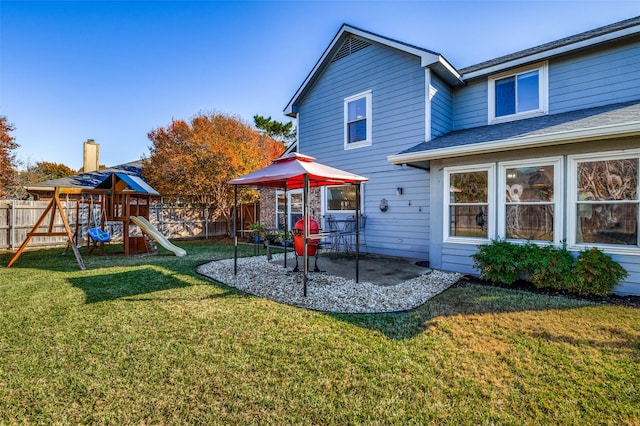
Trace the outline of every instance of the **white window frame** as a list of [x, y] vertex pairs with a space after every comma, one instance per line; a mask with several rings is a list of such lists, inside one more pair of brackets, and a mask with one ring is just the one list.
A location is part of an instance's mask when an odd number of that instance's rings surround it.
[[[443, 180], [444, 184], [443, 191], [443, 234], [445, 243], [476, 244], [483, 244], [491, 240], [495, 234], [495, 163], [487, 163], [483, 164], [477, 164], [466, 166], [447, 167], [443, 169], [444, 176]], [[487, 211], [487, 238], [450, 236], [450, 176], [452, 173], [473, 172], [487, 171]]]
[[[351, 96], [344, 99], [343, 107], [344, 111], [343, 119], [344, 123], [344, 149], [346, 150], [368, 146], [372, 145], [372, 91], [370, 90]], [[366, 98], [366, 128], [367, 138], [361, 141], [349, 143], [348, 138], [348, 103], [358, 100], [363, 98]]]
[[[559, 245], [563, 239], [562, 226], [564, 217], [562, 200], [564, 192], [563, 185], [563, 165], [562, 156], [557, 157], [537, 158], [502, 162], [498, 163], [499, 176], [498, 179], [498, 198], [497, 202], [498, 212], [498, 231], [497, 235], [502, 239], [506, 239], [506, 209], [507, 205], [506, 194], [507, 190], [506, 183], [506, 171], [508, 168], [527, 167], [532, 167], [550, 165], [554, 166], [554, 188], [553, 192], [554, 196], [552, 203], [522, 203], [527, 205], [544, 204], [553, 205], [554, 216], [553, 219], [553, 241], [533, 240], [537, 245], [550, 244]], [[516, 239], [508, 239], [512, 243], [525, 242], [528, 240]]]
[[[291, 208], [292, 204], [291, 199], [292, 195], [299, 194], [303, 197], [303, 189], [287, 190], [286, 192], [287, 200], [286, 199], [287, 212], [286, 210], [287, 219], [287, 223], [289, 230], [293, 229], [295, 223], [292, 223], [291, 214], [292, 216]], [[279, 228], [278, 217], [279, 212], [278, 207], [278, 197], [285, 194], [285, 191], [278, 189], [276, 192], [275, 202], [276, 222], [276, 227]], [[302, 213], [294, 212], [296, 214], [304, 214]], [[304, 199], [303, 204], [304, 206]]]
[[[488, 79], [488, 124], [494, 124], [538, 116], [547, 114], [549, 109], [548, 88], [548, 62], [544, 62], [535, 64], [495, 75]], [[496, 117], [495, 112], [496, 101], [495, 82], [502, 79], [533, 71], [538, 70], [539, 109], [531, 110], [525, 112]]]
[[[326, 186], [322, 187], [321, 196], [321, 209], [323, 215], [328, 214], [336, 215], [349, 214], [355, 214], [355, 210], [330, 210], [327, 205], [328, 197], [327, 192], [330, 187], [348, 186], [352, 184], [346, 184], [344, 185], [336, 185]], [[365, 184], [361, 184], [360, 191], [360, 213], [365, 215], [364, 208], [364, 192]]]
[[[640, 149], [623, 151], [614, 151], [572, 155], [567, 156], [568, 167], [567, 176], [567, 242], [569, 249], [576, 250], [582, 250], [588, 247], [596, 247], [607, 253], [613, 254], [634, 255], [640, 255], [640, 246], [627, 246], [597, 243], [578, 243], [576, 238], [577, 230], [577, 207], [578, 203], [577, 184], [577, 166], [579, 162], [589, 162], [601, 160], [615, 160], [631, 158], [638, 158], [640, 162]], [[626, 201], [621, 203], [634, 203], [638, 205], [638, 215], [640, 216], [640, 193], [635, 201]], [[638, 186], [640, 189], [640, 176], [638, 176]], [[636, 219], [639, 227], [640, 225], [640, 217]], [[619, 201], [611, 201], [611, 203], [619, 203]]]

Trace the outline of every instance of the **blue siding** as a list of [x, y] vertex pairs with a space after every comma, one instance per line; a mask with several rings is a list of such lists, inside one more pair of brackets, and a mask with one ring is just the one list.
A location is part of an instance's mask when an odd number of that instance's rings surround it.
[[[367, 248], [370, 252], [426, 259], [428, 255], [429, 229], [429, 174], [422, 170], [391, 165], [386, 158], [425, 140], [425, 73], [418, 58], [386, 47], [374, 44], [328, 65], [299, 105], [299, 152], [316, 157], [320, 162], [366, 176], [370, 179], [364, 186], [364, 211], [368, 216], [366, 230]], [[345, 97], [372, 90], [372, 146], [344, 150], [343, 117], [343, 102]], [[388, 199], [389, 209], [384, 213], [380, 212], [379, 205], [382, 198]], [[403, 187], [403, 195], [395, 194], [398, 187]]]
[[[591, 50], [585, 53], [571, 55], [549, 61], [549, 113], [554, 114], [568, 111], [633, 100], [640, 98], [640, 42], [621, 44], [602, 50]], [[453, 99], [453, 120], [455, 130], [487, 125], [488, 116], [487, 105], [487, 77], [468, 82], [466, 86], [454, 90]]]
[[621, 265], [627, 271], [628, 275], [626, 279], [620, 282], [618, 286], [614, 288], [614, 292], [625, 295], [628, 294], [640, 295], [640, 265], [638, 256], [620, 255], [611, 255], [611, 257]]
[[601, 51], [554, 61], [550, 63], [549, 74], [549, 88], [550, 94], [549, 105], [550, 113], [555, 113], [638, 99], [640, 98], [640, 41], [631, 44], [621, 45]]
[[470, 83], [466, 86], [454, 90], [453, 99], [453, 119], [454, 129], [457, 130], [487, 125], [488, 116], [487, 95], [487, 79], [481, 79]]
[[435, 138], [441, 135], [449, 132], [453, 130], [453, 117], [452, 94], [452, 89], [433, 73], [431, 73], [431, 85], [437, 91], [431, 100], [431, 138]]

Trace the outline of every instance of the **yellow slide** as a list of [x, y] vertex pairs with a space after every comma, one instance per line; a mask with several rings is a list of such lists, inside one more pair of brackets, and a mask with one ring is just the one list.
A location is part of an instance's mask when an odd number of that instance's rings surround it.
[[186, 255], [186, 251], [183, 249], [178, 247], [173, 244], [162, 234], [145, 218], [141, 216], [131, 216], [130, 220], [139, 227], [147, 234], [151, 237], [159, 244], [166, 249], [173, 252], [176, 256], [181, 257]]

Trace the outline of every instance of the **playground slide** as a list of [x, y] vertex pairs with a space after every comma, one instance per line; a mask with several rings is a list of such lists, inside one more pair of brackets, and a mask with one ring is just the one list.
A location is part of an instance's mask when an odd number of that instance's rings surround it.
[[148, 220], [141, 216], [131, 216], [130, 219], [133, 223], [140, 227], [143, 231], [151, 237], [159, 244], [166, 249], [173, 252], [176, 256], [181, 257], [186, 255], [186, 251], [183, 249], [178, 247], [173, 244], [152, 225]]

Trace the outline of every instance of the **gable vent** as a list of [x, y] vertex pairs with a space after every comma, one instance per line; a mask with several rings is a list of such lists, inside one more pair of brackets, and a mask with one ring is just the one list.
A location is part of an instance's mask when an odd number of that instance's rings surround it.
[[371, 43], [353, 36], [349, 36], [332, 60], [331, 62], [334, 62], [340, 59], [350, 55], [371, 45]]

